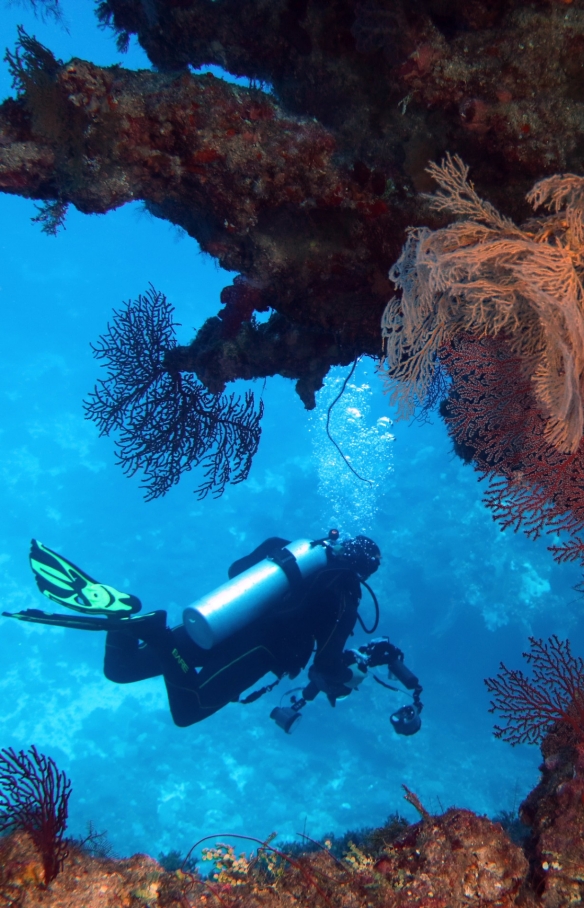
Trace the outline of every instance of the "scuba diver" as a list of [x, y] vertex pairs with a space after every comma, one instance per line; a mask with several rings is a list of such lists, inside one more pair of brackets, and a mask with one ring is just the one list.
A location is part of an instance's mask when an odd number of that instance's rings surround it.
[[[207, 718], [230, 702], [251, 703], [272, 688], [285, 676], [295, 678], [315, 654], [299, 698], [291, 690], [289, 705], [276, 707], [270, 714], [280, 728], [290, 733], [305, 705], [323, 691], [332, 706], [359, 686], [369, 667], [387, 665], [391, 677], [398, 679], [413, 696], [412, 704], [399, 709], [389, 719], [398, 734], [412, 735], [419, 730], [422, 687], [403, 662], [403, 653], [383, 637], [355, 650], [343, 648], [358, 619], [367, 633], [373, 633], [380, 619], [377, 598], [366, 582], [380, 565], [381, 553], [375, 543], [363, 535], [341, 542], [338, 531], [332, 529], [325, 539], [289, 541], [275, 536], [267, 539], [250, 554], [234, 562], [228, 570], [229, 581], [198, 600], [183, 612], [183, 624], [170, 629], [164, 609], [138, 616], [142, 604], [138, 598], [96, 581], [67, 559], [33, 539], [29, 558], [39, 591], [55, 603], [82, 614], [53, 614], [33, 609], [3, 615], [27, 622], [106, 632], [104, 674], [109, 680], [124, 684], [162, 675], [166, 686], [172, 719], [177, 726], [186, 727]], [[368, 631], [358, 613], [362, 585], [368, 589], [376, 606], [375, 626]], [[241, 694], [271, 671], [277, 679], [240, 700]], [[375, 677], [386, 688], [397, 689]]]

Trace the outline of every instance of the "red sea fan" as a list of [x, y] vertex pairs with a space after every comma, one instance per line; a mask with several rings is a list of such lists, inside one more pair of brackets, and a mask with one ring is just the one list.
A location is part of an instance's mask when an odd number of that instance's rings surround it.
[[505, 336], [510, 348], [521, 357], [524, 372], [530, 376], [534, 401], [545, 418], [544, 427], [547, 440], [559, 450], [571, 454], [578, 449], [584, 429], [584, 178], [567, 173], [538, 182], [526, 198], [538, 214], [520, 227], [499, 213], [491, 204], [479, 197], [468, 177], [468, 169], [458, 156], [447, 155], [440, 165], [430, 165], [428, 172], [437, 182], [439, 190], [427, 199], [434, 210], [452, 214], [459, 219], [435, 231], [426, 228], [410, 229], [401, 255], [388, 274], [402, 293], [388, 303], [381, 323], [390, 396], [406, 416], [425, 398], [433, 376], [439, 349], [466, 332], [480, 338]]
[[463, 334], [441, 350], [440, 359], [453, 381], [449, 396], [442, 409], [459, 454], [475, 462], [476, 468], [489, 482], [484, 501], [503, 528], [521, 529], [533, 540], [545, 533], [566, 534], [565, 540], [549, 547], [558, 561], [584, 561], [584, 442], [572, 453], [563, 453], [547, 440], [546, 421], [536, 403], [530, 379], [525, 375], [523, 359], [512, 351], [504, 338], [475, 338]]
[[67, 853], [63, 837], [66, 827], [71, 784], [65, 773], [59, 770], [52, 759], [39, 753], [33, 745], [27, 752], [6, 748], [0, 750], [0, 834], [20, 829], [28, 834], [41, 854], [46, 884], [50, 883], [59, 873]]
[[441, 408], [459, 454], [471, 461], [489, 482], [485, 502], [503, 527], [522, 528], [531, 539], [550, 532], [566, 536], [550, 547], [558, 561], [584, 561], [584, 178], [569, 173], [539, 181], [526, 198], [538, 214], [519, 227], [478, 196], [468, 177], [468, 169], [458, 157], [447, 155], [441, 164], [428, 168], [439, 188], [428, 200], [434, 209], [459, 218], [442, 228], [410, 230], [402, 254], [389, 273], [402, 295], [389, 301], [381, 323], [391, 397], [405, 415], [427, 400], [439, 366], [449, 373], [453, 384]]
[[554, 725], [561, 723], [570, 727], [579, 742], [584, 741], [584, 660], [572, 655], [569, 640], [563, 641], [554, 635], [546, 641], [530, 637], [530, 652], [522, 654], [532, 669], [532, 678], [526, 677], [521, 670], [509, 670], [502, 662], [497, 677], [484, 679], [487, 689], [493, 696], [490, 712], [499, 712], [505, 724], [495, 726], [495, 736], [515, 745], [522, 743], [539, 744]]

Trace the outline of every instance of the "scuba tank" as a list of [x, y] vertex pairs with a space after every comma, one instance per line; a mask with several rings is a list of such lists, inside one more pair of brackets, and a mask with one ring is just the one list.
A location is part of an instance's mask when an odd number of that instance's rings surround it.
[[183, 617], [184, 626], [191, 639], [203, 649], [210, 649], [267, 612], [288, 593], [328, 565], [328, 547], [325, 540], [312, 541], [300, 538], [284, 547], [198, 600], [184, 610]]

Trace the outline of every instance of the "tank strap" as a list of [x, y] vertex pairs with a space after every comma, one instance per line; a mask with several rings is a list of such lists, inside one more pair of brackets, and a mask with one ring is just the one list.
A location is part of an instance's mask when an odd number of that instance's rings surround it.
[[297, 591], [303, 584], [303, 579], [295, 556], [287, 549], [283, 548], [278, 551], [274, 552], [267, 557], [281, 568], [289, 581], [292, 591]]

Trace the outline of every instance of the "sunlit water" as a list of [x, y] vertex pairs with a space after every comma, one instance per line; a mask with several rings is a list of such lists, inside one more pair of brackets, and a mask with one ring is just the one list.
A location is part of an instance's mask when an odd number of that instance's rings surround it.
[[327, 378], [317, 400], [317, 407], [309, 419], [313, 458], [318, 474], [318, 492], [328, 502], [329, 510], [323, 509], [323, 517], [326, 523], [347, 535], [367, 534], [370, 530], [383, 494], [391, 481], [393, 469], [393, 444], [392, 421], [388, 414], [374, 415], [378, 380], [373, 367], [359, 364], [359, 369], [352, 381], [347, 370], [333, 369]]

